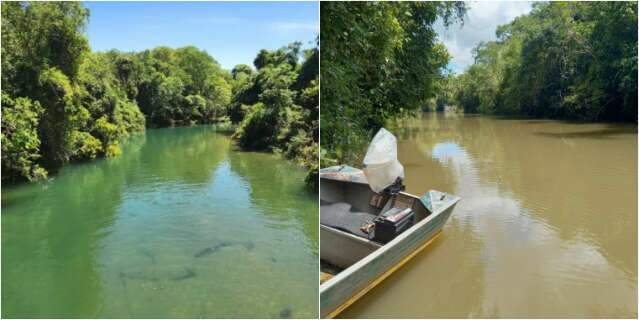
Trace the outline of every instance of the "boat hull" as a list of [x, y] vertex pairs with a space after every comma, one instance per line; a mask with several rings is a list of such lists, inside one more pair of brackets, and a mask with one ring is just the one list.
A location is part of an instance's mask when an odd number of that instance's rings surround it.
[[458, 200], [458, 198], [446, 206], [435, 212], [400, 235], [390, 242], [366, 256], [328, 281], [322, 284], [320, 288], [320, 313], [323, 318], [333, 318], [349, 306], [429, 244], [439, 233], [449, 218], [454, 207]]

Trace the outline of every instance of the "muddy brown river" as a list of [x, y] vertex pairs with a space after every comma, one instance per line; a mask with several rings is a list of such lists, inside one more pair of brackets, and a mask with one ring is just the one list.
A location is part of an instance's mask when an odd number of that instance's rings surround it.
[[344, 312], [341, 317], [415, 317], [637, 317], [637, 125], [567, 123], [558, 121], [497, 119], [488, 117], [434, 114], [425, 114], [420, 118], [409, 121], [391, 130], [398, 136], [400, 161], [405, 165], [407, 190], [418, 195], [429, 189], [446, 191], [462, 197], [440, 237], [429, 247]]

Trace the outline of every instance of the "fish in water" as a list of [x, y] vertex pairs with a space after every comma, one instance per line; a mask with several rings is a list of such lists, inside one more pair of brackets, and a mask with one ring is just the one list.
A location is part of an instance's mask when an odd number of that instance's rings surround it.
[[185, 273], [183, 274], [172, 278], [172, 280], [179, 281], [184, 280], [195, 277], [196, 275], [195, 271], [191, 268], [186, 268], [185, 266]]
[[292, 310], [288, 307], [281, 310], [279, 316], [281, 318], [291, 318], [292, 312]]
[[193, 256], [197, 258], [212, 254], [225, 247], [227, 247], [235, 245], [240, 245], [244, 247], [249, 251], [254, 250], [255, 246], [254, 242], [250, 240], [242, 243], [232, 243], [227, 241], [223, 242], [220, 243], [214, 246], [203, 249], [198, 252]]
[[129, 273], [121, 272], [120, 271], [119, 276], [121, 280], [127, 279], [134, 280], [150, 281], [157, 282], [159, 279], [156, 277], [151, 277], [147, 276], [141, 272], [135, 272]]
[[126, 277], [124, 273], [122, 272], [119, 273], [119, 278], [121, 283], [123, 287], [127, 310], [129, 315], [131, 315], [131, 308], [128, 296], [128, 293], [126, 281]]
[[270, 257], [270, 261], [271, 261], [275, 263], [277, 262], [277, 259], [274, 257]]
[[122, 272], [119, 273], [119, 278], [122, 285], [125, 290], [126, 290], [127, 286], [125, 278], [126, 278], [125, 274]]
[[155, 255], [149, 251], [145, 249], [141, 248], [138, 249], [138, 250], [141, 254], [150, 259], [151, 262], [154, 266], [156, 263]]
[[250, 251], [254, 249], [255, 245], [254, 242], [249, 240], [245, 244], [244, 242], [244, 247], [248, 250]]
[[198, 258], [201, 257], [212, 254], [221, 249], [232, 245], [230, 242], [223, 242], [214, 246], [203, 249], [195, 254], [194, 257]]

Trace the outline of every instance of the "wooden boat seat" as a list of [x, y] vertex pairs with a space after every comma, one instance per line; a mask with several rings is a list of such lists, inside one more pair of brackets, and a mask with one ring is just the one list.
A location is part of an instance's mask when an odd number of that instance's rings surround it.
[[364, 238], [368, 238], [368, 235], [361, 230], [360, 227], [376, 218], [376, 216], [365, 212], [351, 211], [352, 207], [350, 204], [343, 202], [330, 203], [322, 202], [320, 212], [320, 223], [324, 225], [339, 229]]

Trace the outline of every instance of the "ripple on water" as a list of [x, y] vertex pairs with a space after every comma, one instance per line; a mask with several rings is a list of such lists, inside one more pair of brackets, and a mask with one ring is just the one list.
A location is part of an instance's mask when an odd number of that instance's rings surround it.
[[[276, 317], [287, 307], [291, 317], [316, 317], [317, 284], [317, 223], [311, 219], [317, 208], [316, 197], [288, 190], [303, 190], [304, 171], [272, 155], [231, 150], [229, 138], [202, 127], [189, 128], [150, 130], [133, 146], [126, 146], [122, 157], [94, 162], [90, 165], [68, 166], [43, 188], [39, 185], [3, 189], [2, 258], [2, 316], [26, 317], [189, 317]], [[4, 200], [15, 198], [14, 204]]]
[[[409, 192], [419, 193], [430, 187], [462, 196], [435, 247], [421, 254], [344, 313], [345, 317], [534, 317], [637, 317], [637, 179], [637, 132], [618, 134], [606, 133], [606, 138], [581, 134], [541, 135], [537, 132], [597, 131], [599, 125], [575, 125], [554, 121], [532, 122], [475, 117], [452, 117], [430, 114], [423, 117], [407, 137], [399, 136], [399, 159], [410, 164], [406, 169]], [[428, 297], [416, 305], [410, 296]]]

